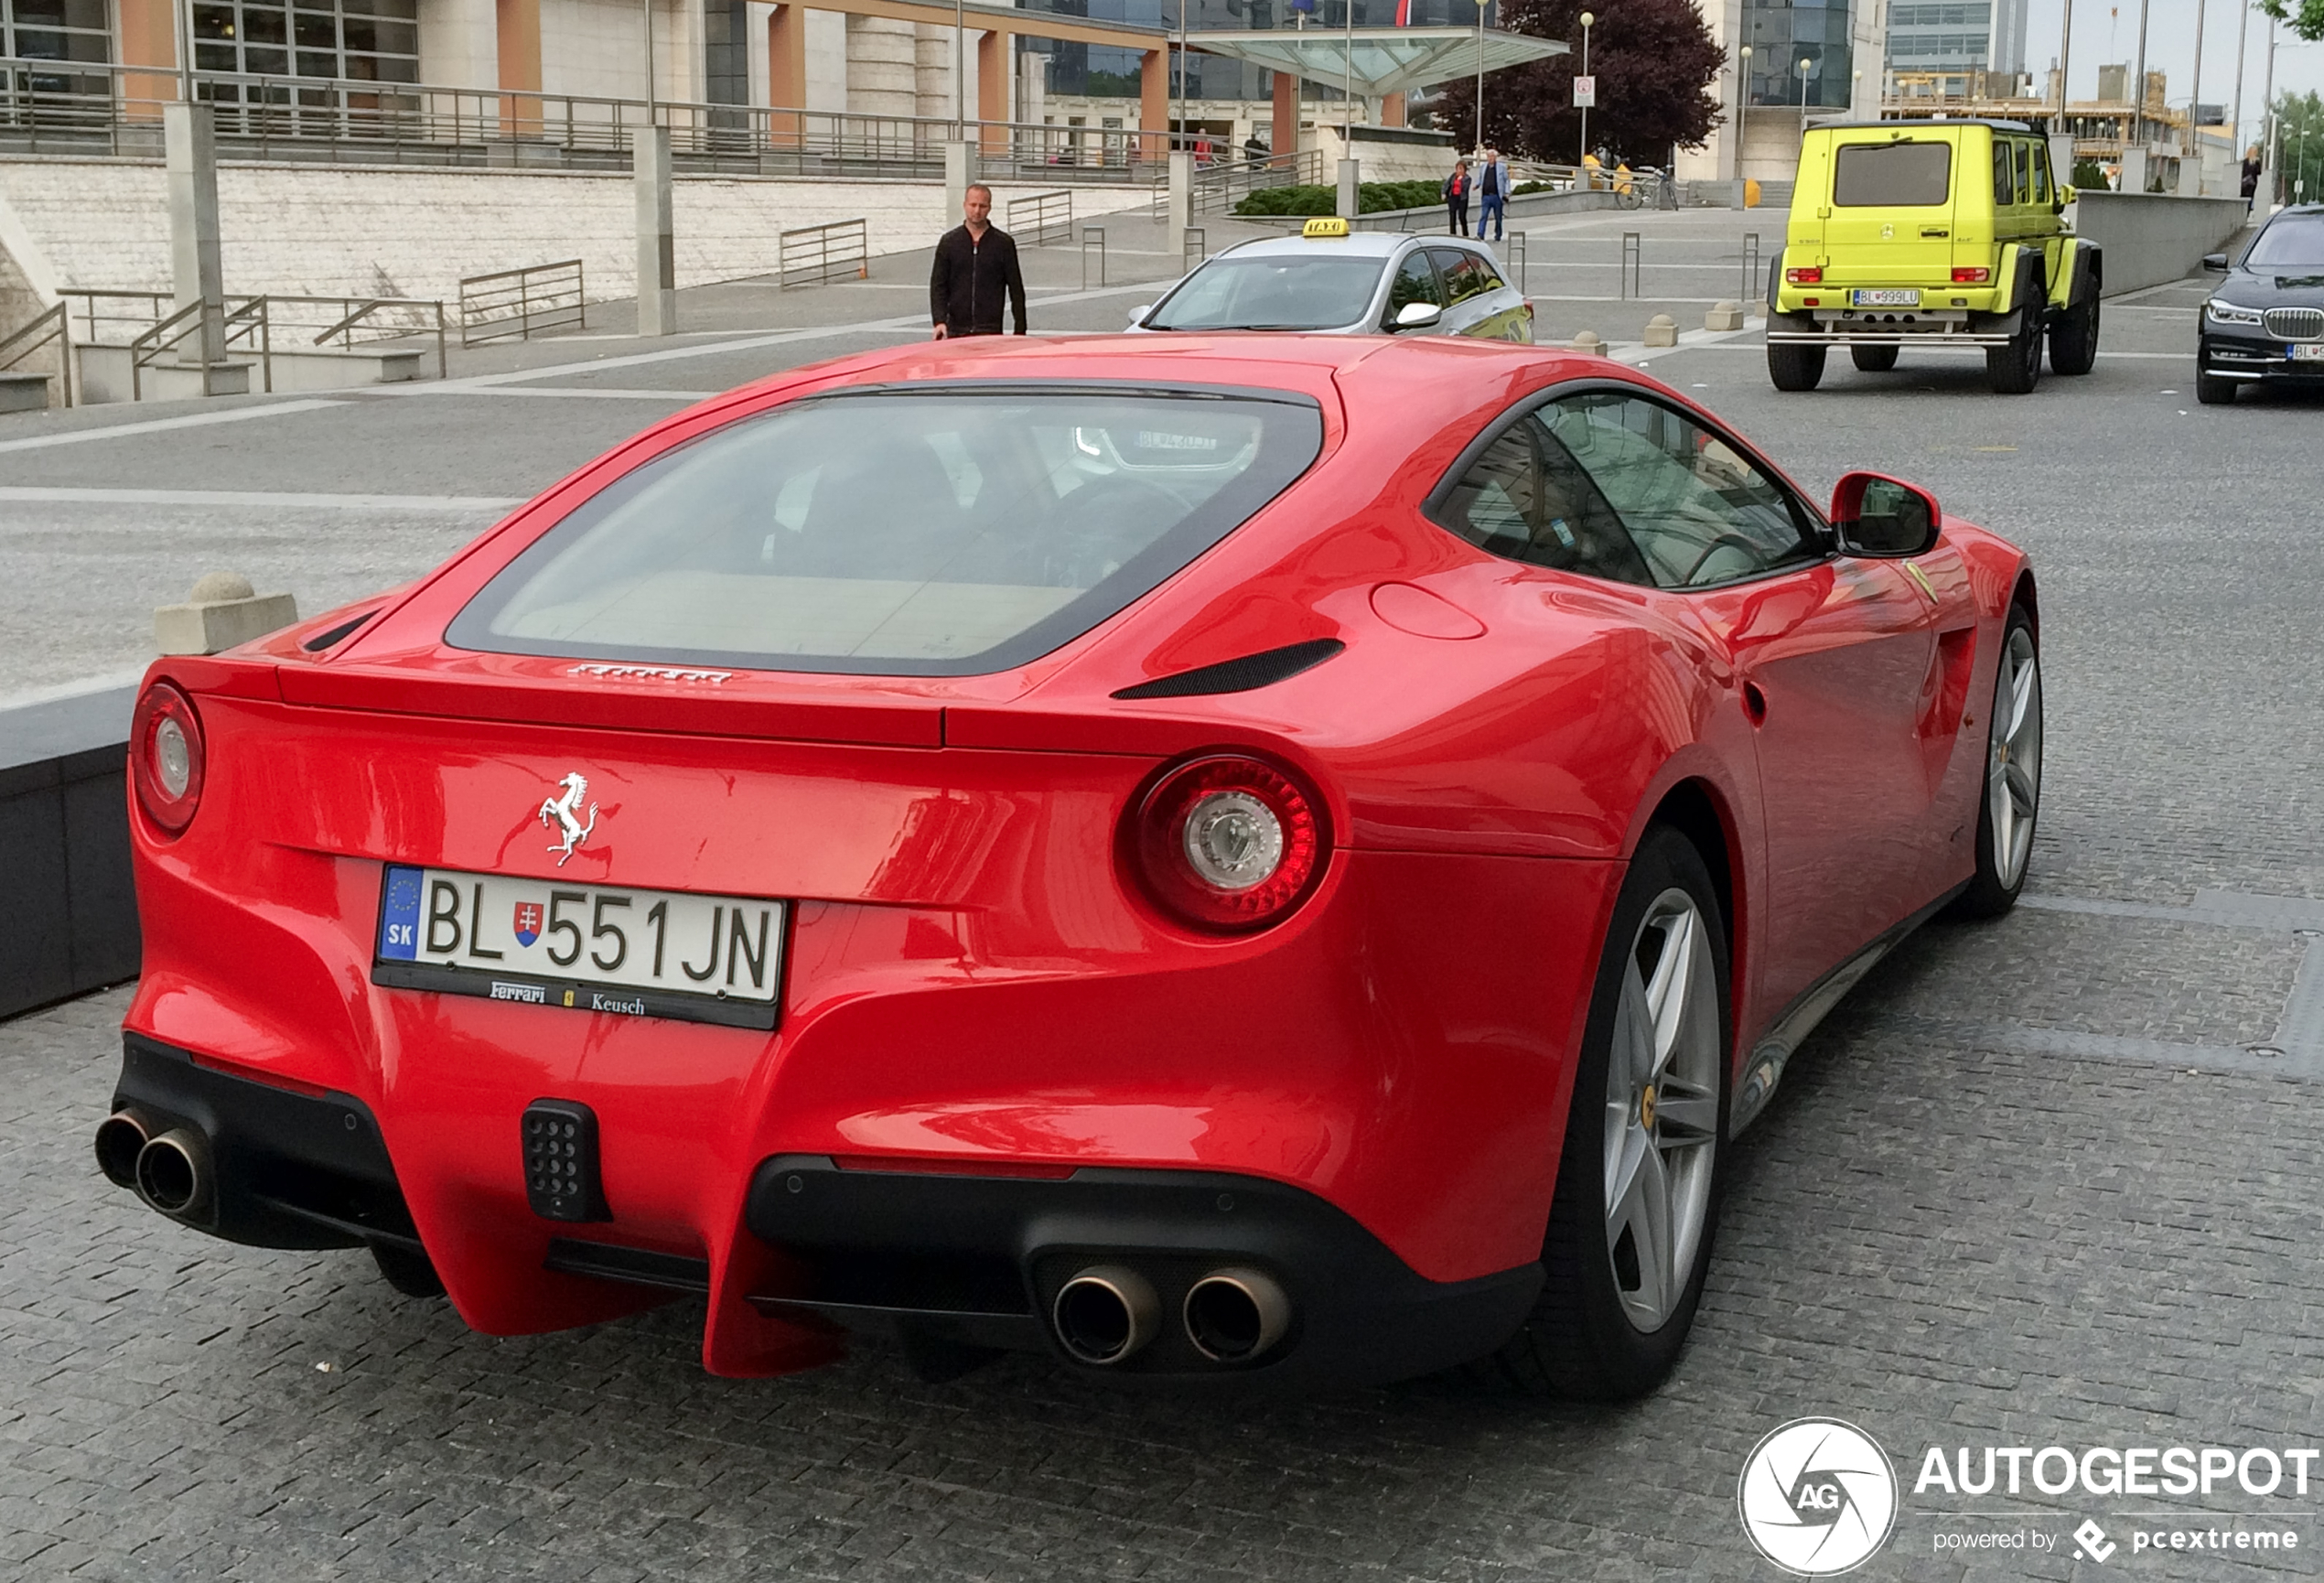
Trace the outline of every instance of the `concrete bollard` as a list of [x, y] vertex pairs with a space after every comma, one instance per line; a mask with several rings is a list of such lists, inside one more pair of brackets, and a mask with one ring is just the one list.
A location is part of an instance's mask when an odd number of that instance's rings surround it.
[[249, 580], [238, 575], [214, 572], [203, 576], [195, 583], [187, 603], [159, 607], [155, 613], [155, 633], [158, 652], [163, 655], [214, 654], [291, 625], [298, 619], [294, 596], [287, 593], [256, 596]]
[[1592, 330], [1583, 329], [1576, 334], [1570, 344], [1570, 350], [1587, 355], [1604, 355], [1606, 348], [1605, 341]]
[[1726, 299], [1718, 302], [1706, 312], [1704, 328], [1712, 331], [1730, 331], [1743, 329], [1745, 321], [1744, 308], [1738, 301]]
[[1649, 320], [1645, 328], [1643, 344], [1649, 348], [1674, 348], [1678, 343], [1678, 331], [1674, 319], [1669, 314], [1657, 314]]

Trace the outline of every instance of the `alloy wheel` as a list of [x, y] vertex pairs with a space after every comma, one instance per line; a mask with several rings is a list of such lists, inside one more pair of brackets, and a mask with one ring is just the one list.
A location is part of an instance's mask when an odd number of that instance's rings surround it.
[[1673, 887], [1659, 895], [1646, 911], [1625, 964], [1609, 1061], [1604, 1123], [1605, 1238], [1624, 1315], [1636, 1330], [1651, 1333], [1667, 1321], [1683, 1299], [1706, 1226], [1718, 1133], [1720, 1018], [1714, 954], [1704, 917], [1688, 892]]
[[2018, 884], [2028, 860], [2039, 806], [2042, 743], [2042, 712], [2037, 655], [2030, 632], [2018, 625], [2011, 629], [1999, 658], [1987, 774], [1988, 813], [1993, 843], [1992, 866], [1998, 883], [2007, 889]]

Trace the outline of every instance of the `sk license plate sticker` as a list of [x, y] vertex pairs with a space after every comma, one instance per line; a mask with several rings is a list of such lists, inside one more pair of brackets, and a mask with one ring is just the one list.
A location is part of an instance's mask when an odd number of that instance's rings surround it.
[[777, 900], [612, 888], [389, 865], [385, 871], [372, 978], [381, 985], [463, 994], [522, 1004], [769, 1028], [776, 1025], [786, 903]]
[[1856, 289], [1851, 294], [1851, 301], [1856, 306], [1882, 307], [1917, 307], [1920, 303], [1920, 291], [1916, 288], [1880, 288], [1877, 289]]

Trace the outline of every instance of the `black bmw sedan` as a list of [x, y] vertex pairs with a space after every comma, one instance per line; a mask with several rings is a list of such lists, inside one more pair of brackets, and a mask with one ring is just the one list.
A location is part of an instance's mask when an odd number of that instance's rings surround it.
[[2267, 381], [2324, 388], [2324, 204], [2285, 208], [2269, 220], [2235, 264], [2224, 253], [2210, 254], [2204, 267], [2226, 275], [2200, 311], [2197, 394], [2202, 404], [2232, 404], [2238, 386]]

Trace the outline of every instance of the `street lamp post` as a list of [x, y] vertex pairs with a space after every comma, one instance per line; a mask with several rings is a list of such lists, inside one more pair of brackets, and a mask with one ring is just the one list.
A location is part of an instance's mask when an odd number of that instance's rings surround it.
[[2243, 145], [2241, 136], [2243, 76], [2248, 42], [2248, 18], [2250, 0], [2243, 0], [2239, 20], [2238, 50], [2230, 120], [2230, 137], [2231, 152], [2238, 169], [2237, 188], [2240, 192]]
[[1751, 45], [1746, 44], [1739, 48], [1739, 77], [1737, 131], [1736, 178], [1740, 182], [1746, 179], [1744, 172], [1744, 135], [1748, 99], [1749, 65], [1753, 52]]
[[[1588, 77], [1589, 36], [1595, 18], [1592, 13], [1584, 10], [1578, 18], [1583, 33], [1582, 76]], [[1586, 160], [1589, 151], [1587, 129], [1589, 107], [1584, 104], [1580, 109], [1580, 156], [1577, 159], [1577, 166]]]
[[2203, 56], [2204, 30], [2208, 0], [2198, 0], [2197, 10], [2195, 49], [2187, 134], [2187, 150], [2192, 154], [2197, 165], [2196, 196], [2203, 195], [2203, 163], [2200, 133], [2200, 92]]
[[1476, 145], [1481, 151], [1484, 145], [1482, 140], [1482, 117], [1485, 91], [1485, 25], [1487, 0], [1477, 0], [1478, 55], [1478, 65], [1475, 103], [1475, 124]]
[[1806, 108], [1808, 79], [1813, 62], [1811, 58], [1802, 57], [1798, 63], [1798, 70], [1800, 77], [1800, 99], [1799, 103], [1802, 113], [1803, 129]]
[[2146, 93], [2146, 48], [2149, 0], [2141, 0], [2137, 52], [2136, 79], [2131, 90], [2133, 104], [2132, 129], [2132, 142], [2141, 147], [2145, 145], [2143, 124], [2144, 105]]

